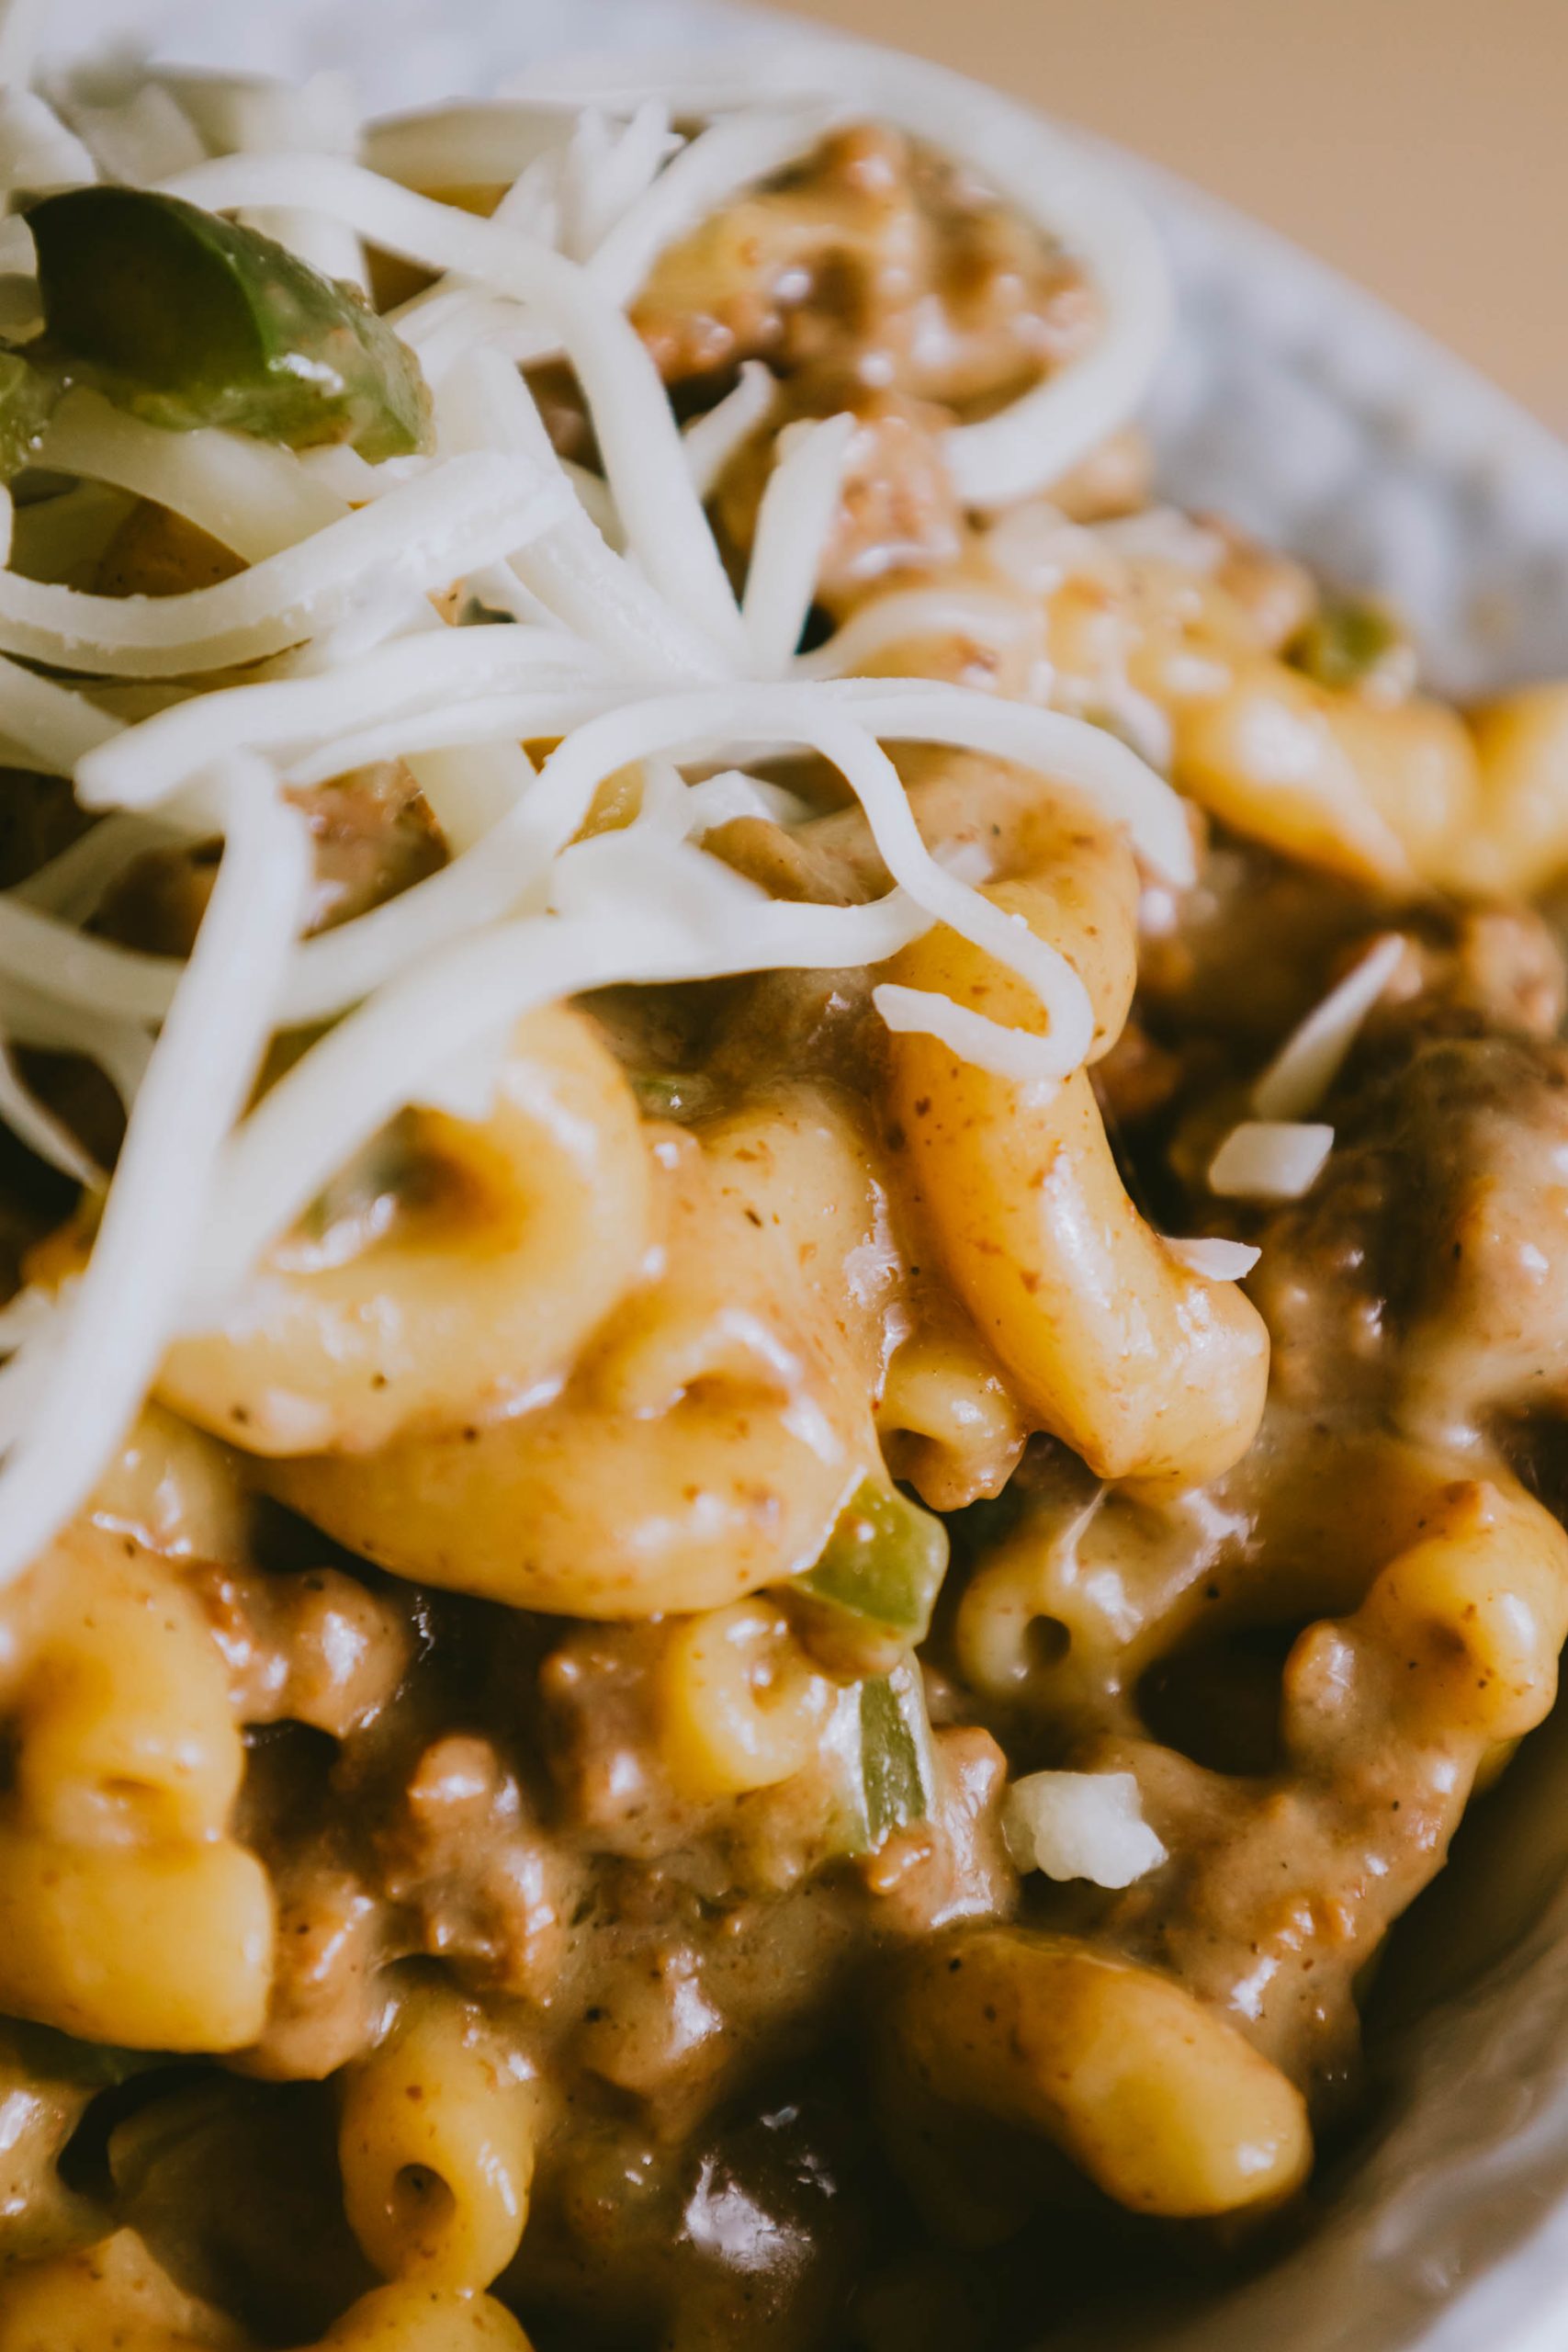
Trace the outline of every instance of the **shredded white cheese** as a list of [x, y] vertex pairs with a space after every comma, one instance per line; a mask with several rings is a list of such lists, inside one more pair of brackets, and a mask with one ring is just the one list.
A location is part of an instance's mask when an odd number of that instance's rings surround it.
[[1262, 1253], [1258, 1247], [1220, 1237], [1183, 1238], [1162, 1237], [1164, 1248], [1178, 1262], [1209, 1281], [1240, 1281], [1255, 1268]]
[[275, 1020], [276, 993], [305, 904], [310, 860], [302, 821], [274, 797], [266, 774], [240, 766], [227, 785], [229, 842], [197, 940], [139, 1091], [90, 1258], [68, 1310], [67, 1326], [40, 1365], [32, 1411], [0, 1474], [0, 1583], [26, 1566], [85, 1497], [138, 1410], [175, 1327], [175, 1313], [223, 1140], [242, 1107]]
[[1332, 1150], [1335, 1132], [1331, 1125], [1309, 1123], [1259, 1121], [1240, 1123], [1224, 1140], [1210, 1165], [1208, 1179], [1211, 1191], [1220, 1196], [1280, 1202], [1300, 1198], [1310, 1191]]
[[784, 676], [793, 661], [806, 623], [838, 510], [843, 467], [857, 427], [853, 416], [843, 414], [820, 423], [793, 425], [778, 435], [774, 467], [761, 499], [741, 610], [757, 673], [764, 678]]
[[1260, 1121], [1298, 1121], [1318, 1106], [1339, 1072], [1361, 1026], [1402, 958], [1405, 944], [1402, 935], [1391, 933], [1375, 942], [1345, 977], [1295, 1030], [1252, 1088], [1252, 1105]]
[[776, 379], [760, 360], [743, 362], [735, 387], [726, 397], [686, 426], [682, 438], [693, 485], [704, 500], [712, 494], [726, 469], [748, 441], [763, 425], [778, 396]]
[[[301, 249], [353, 270], [364, 240], [437, 273], [393, 323], [420, 352], [436, 390], [434, 454], [369, 466], [347, 448], [299, 455], [230, 433], [163, 434], [81, 392], [56, 410], [42, 456], [112, 513], [115, 497], [152, 499], [231, 547], [251, 568], [219, 585], [159, 599], [92, 596], [54, 575], [0, 570], [0, 744], [39, 769], [69, 775], [99, 825], [0, 903], [0, 1040], [89, 1055], [127, 1102], [130, 1126], [87, 1271], [52, 1306], [0, 1314], [0, 1581], [23, 1567], [94, 1486], [175, 1332], [230, 1313], [264, 1252], [344, 1162], [406, 1103], [438, 1100], [479, 1115], [511, 1023], [526, 1009], [604, 985], [879, 965], [941, 921], [1020, 976], [1040, 1015], [1014, 1031], [940, 997], [885, 986], [881, 1012], [1004, 1075], [1048, 1087], [1081, 1063], [1093, 1030], [1088, 995], [1068, 963], [924, 845], [886, 745], [928, 741], [1021, 763], [1085, 793], [1172, 885], [1190, 878], [1192, 844], [1179, 801], [1122, 743], [1069, 716], [946, 686], [833, 676], [873, 654], [878, 628], [952, 626], [940, 592], [919, 592], [804, 663], [794, 658], [838, 506], [852, 421], [807, 425], [781, 442], [743, 594], [731, 589], [703, 501], [775, 404], [776, 385], [760, 366], [685, 435], [624, 305], [666, 245], [851, 114], [885, 113], [971, 162], [1082, 256], [1104, 300], [1109, 327], [1089, 356], [945, 445], [961, 494], [979, 506], [1039, 486], [1120, 423], [1138, 393], [1166, 315], [1153, 240], [1092, 166], [999, 100], [846, 49], [709, 105], [702, 85], [598, 90], [587, 116], [552, 104], [457, 109], [371, 133], [361, 153], [412, 180], [510, 182], [492, 219], [434, 201], [347, 159], [356, 129], [341, 89], [288, 93], [199, 75], [135, 82], [81, 127], [130, 178], [156, 177], [205, 147], [237, 149], [179, 171], [175, 193], [263, 220]], [[391, 901], [301, 943], [307, 847], [279, 786], [302, 788], [387, 759], [408, 760], [448, 840], [450, 862]], [[736, 765], [804, 749], [832, 763], [862, 807], [894, 888], [868, 906], [773, 902], [697, 845], [738, 814], [795, 822], [805, 805]], [[220, 833], [227, 846], [190, 961], [135, 953], [85, 928], [112, 880], [143, 850]], [[558, 351], [570, 358], [587, 403], [604, 478], [560, 462], [516, 362]], [[96, 1181], [77, 1141], [25, 1091], [0, 1044], [0, 1115], [69, 1173]], [[640, 763], [644, 805], [623, 831], [577, 840], [601, 784]], [[274, 1028], [334, 1023], [248, 1111], [254, 1069]], [[35, 108], [0, 104], [0, 164], [20, 139], [50, 130]], [[959, 600], [975, 632], [1003, 636], [1005, 598]], [[71, 492], [58, 503], [59, 546], [90, 546]], [[443, 628], [431, 604], [453, 591], [463, 626]], [[87, 677], [85, 690], [39, 675], [33, 664]], [[0, 6], [0, 47], [26, 43]]]

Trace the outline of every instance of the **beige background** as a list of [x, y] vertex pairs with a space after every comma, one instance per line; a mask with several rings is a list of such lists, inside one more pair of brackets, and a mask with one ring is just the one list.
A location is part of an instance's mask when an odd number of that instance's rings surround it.
[[1135, 147], [1290, 233], [1401, 307], [1568, 434], [1568, 0], [774, 0], [798, 14], [931, 54]]

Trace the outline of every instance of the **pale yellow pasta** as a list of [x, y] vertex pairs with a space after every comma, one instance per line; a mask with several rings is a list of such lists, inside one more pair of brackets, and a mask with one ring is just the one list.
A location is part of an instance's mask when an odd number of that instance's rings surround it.
[[[51, 2262], [7, 2273], [0, 2283], [0, 2352], [245, 2352], [249, 2338], [212, 2309], [183, 2292], [132, 2231], [123, 2230], [90, 2247]], [[528, 2337], [503, 2307], [488, 2296], [400, 2281], [361, 2295], [313, 2346], [299, 2346], [299, 2352], [529, 2352]]]
[[11, 1720], [16, 1756], [13, 1786], [0, 1816], [0, 2008], [95, 2039], [168, 2050], [231, 2050], [254, 2041], [265, 2017], [275, 1934], [271, 1889], [260, 1863], [227, 1834], [245, 1760], [220, 1656], [199, 1611], [173, 1567], [126, 1538], [84, 1524], [67, 1532], [20, 1590], [12, 1619], [28, 1671], [20, 1678]]
[[66, 1532], [38, 1577], [39, 1623], [15, 1719], [17, 1801], [33, 1829], [71, 1845], [134, 1840], [197, 1841], [223, 1833], [243, 1776], [245, 1750], [231, 1708], [227, 1669], [197, 1603], [166, 1564], [131, 1541], [78, 1527]]
[[[1268, 1339], [1259, 1317], [1234, 1284], [1209, 1281], [1179, 1262], [1140, 1216], [1122, 1187], [1089, 1077], [1079, 1071], [1051, 1098], [960, 1061], [934, 1040], [912, 1035], [893, 1040], [891, 1102], [903, 1127], [946, 1272], [1033, 1421], [1066, 1440], [1100, 1476], [1201, 1480], [1218, 1475], [1244, 1453], [1258, 1425], [1267, 1377]], [[908, 985], [939, 989], [978, 1010], [996, 1012], [1008, 993], [992, 967], [951, 933], [934, 933], [893, 967]]]
[[257, 1859], [229, 1840], [141, 1848], [72, 1847], [27, 1827], [0, 1827], [0, 2008], [85, 2038], [137, 2048], [179, 2052], [232, 2051], [254, 2042], [265, 2021], [275, 1932], [273, 1898], [265, 1873]]
[[848, 1493], [878, 1462], [868, 1393], [880, 1372], [882, 1310], [896, 1268], [882, 1201], [841, 1116], [824, 1105], [786, 1096], [778, 1104], [735, 1115], [697, 1139], [671, 1130], [655, 1145], [666, 1219], [661, 1272], [627, 1298], [560, 1398], [513, 1418], [390, 1446], [368, 1462], [322, 1457], [277, 1464], [268, 1475], [272, 1491], [342, 1540], [393, 1571], [537, 1609], [615, 1619], [715, 1607], [799, 1573], [817, 1558]]
[[143, 1408], [119, 1453], [94, 1495], [89, 1512], [97, 1525], [130, 1534], [141, 1544], [166, 1556], [239, 1564], [250, 1557], [254, 1501], [242, 1479], [234, 1453], [171, 1412], [151, 1403]]
[[1454, 845], [1470, 836], [1481, 786], [1475, 750], [1461, 719], [1442, 706], [1420, 700], [1388, 704], [1327, 688], [1280, 662], [1261, 658], [1237, 663], [1219, 691], [1170, 701], [1175, 726], [1175, 782], [1218, 819], [1288, 855], [1351, 878], [1395, 888], [1447, 877]]
[[[1261, 1320], [1235, 1285], [1210, 1282], [1177, 1262], [1139, 1216], [1122, 1185], [1089, 1078], [1079, 1071], [1051, 1096], [964, 1062], [932, 1037], [909, 1034], [890, 1040], [890, 1106], [908, 1151], [944, 1270], [1028, 1415], [1075, 1447], [1100, 1476], [1204, 1479], [1227, 1467], [1249, 1444], [1262, 1408], [1269, 1347]], [[1121, 839], [1070, 801], [1036, 797], [1011, 849], [1030, 861], [1025, 877], [987, 884], [987, 896], [1021, 915], [1076, 966], [1095, 1006], [1097, 1051], [1121, 1033], [1135, 975], [1135, 876]], [[1016, 1026], [1039, 1029], [1041, 1008], [1024, 983], [955, 933], [941, 926], [892, 961], [888, 977]]]
[[795, 1642], [782, 1610], [758, 1599], [676, 1623], [659, 1665], [660, 1758], [679, 1793], [700, 1800], [774, 1785], [804, 1769], [816, 1754], [835, 1695], [831, 1683], [813, 1668]]
[[1302, 2185], [1311, 2163], [1312, 2144], [1304, 2101], [1292, 2085], [1220, 2016], [1202, 2007], [1174, 1981], [1066, 1937], [996, 1927], [926, 1942], [907, 1958], [883, 2028], [890, 2065], [930, 2099], [1045, 2137], [1108, 2193], [1135, 2211], [1170, 2217], [1215, 2215], [1280, 2202]]
[[1029, 1432], [997, 1365], [973, 1330], [953, 1313], [938, 1311], [897, 1348], [890, 1362], [876, 1419], [884, 1450], [895, 1476], [908, 1479], [931, 1509], [945, 1511], [962, 1509], [980, 1497], [998, 1494], [1021, 1456]]
[[179, 2290], [131, 2230], [121, 2230], [94, 2245], [56, 2260], [6, 2275], [0, 2284], [0, 2352], [241, 2352], [245, 2341], [237, 2327]]
[[345, 2076], [338, 2141], [345, 2211], [367, 2257], [384, 2276], [442, 2290], [481, 2290], [501, 2273], [514, 2256], [526, 2221], [538, 2125], [538, 2093], [532, 2074], [494, 2041], [478, 2010], [454, 1997], [432, 1993], [410, 1996], [386, 2041]]
[[297, 1232], [272, 1253], [219, 1331], [176, 1343], [163, 1367], [161, 1396], [192, 1419], [258, 1454], [361, 1453], [418, 1429], [446, 1429], [499, 1410], [569, 1372], [588, 1337], [637, 1276], [651, 1238], [649, 1166], [634, 1095], [619, 1067], [586, 1017], [557, 1007], [519, 1023], [490, 1116], [478, 1122], [427, 1110], [411, 1117], [406, 1149], [378, 1188], [372, 1169], [360, 1215], [344, 1217], [315, 1240]]
[[1534, 894], [1551, 886], [1568, 866], [1568, 684], [1535, 684], [1501, 697], [1472, 714], [1471, 725], [1480, 765], [1480, 799], [1473, 831], [1456, 845], [1450, 870], [1441, 876], [1448, 886], [1467, 894]]
[[1460, 1482], [1449, 1489], [1432, 1512], [1427, 1532], [1382, 1567], [1351, 1624], [1376, 1638], [1394, 1658], [1393, 1690], [1402, 1713], [1438, 1734], [1450, 1732], [1491, 1741], [1514, 1741], [1543, 1722], [1557, 1694], [1559, 1654], [1568, 1634], [1568, 1536], [1556, 1520], [1521, 1488], [1490, 1479]]
[[391, 2283], [361, 2298], [325, 2335], [318, 2352], [529, 2352], [529, 2340], [515, 2320], [493, 2299], [412, 2283]]

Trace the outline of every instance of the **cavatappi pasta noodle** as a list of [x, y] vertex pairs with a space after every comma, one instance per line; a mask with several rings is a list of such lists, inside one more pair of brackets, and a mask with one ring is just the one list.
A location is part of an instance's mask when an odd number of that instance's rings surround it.
[[1550, 681], [1465, 712], [1427, 695], [1398, 620], [1227, 527], [1159, 504], [1135, 415], [1168, 320], [1156, 244], [1101, 171], [1000, 100], [919, 67], [844, 48], [536, 76], [516, 97], [359, 126], [331, 92], [178, 74], [31, 90], [19, 21], [5, 23], [0, 700], [0, 2352], [1022, 2352], [1114, 2272], [1266, 2256], [1358, 2096], [1361, 1996], [1388, 1931], [1441, 1867], [1466, 1807], [1551, 1708], [1568, 1610], [1561, 1439], [1568, 1306], [1568, 989], [1551, 898], [1568, 870], [1568, 688]]

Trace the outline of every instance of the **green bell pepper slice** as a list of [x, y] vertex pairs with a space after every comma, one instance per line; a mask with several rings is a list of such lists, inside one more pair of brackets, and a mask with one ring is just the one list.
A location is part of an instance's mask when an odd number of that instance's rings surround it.
[[816, 1602], [850, 1615], [867, 1634], [894, 1641], [900, 1649], [912, 1648], [925, 1638], [949, 1558], [948, 1538], [942, 1521], [905, 1498], [898, 1490], [866, 1479], [843, 1509], [818, 1562], [796, 1580], [796, 1589]]
[[1325, 596], [1319, 609], [1289, 647], [1290, 662], [1322, 686], [1346, 692], [1359, 686], [1404, 639], [1397, 623], [1385, 610], [1369, 599], [1348, 596]]
[[934, 1793], [931, 1735], [919, 1668], [910, 1659], [887, 1673], [859, 1684], [859, 1787], [855, 1793], [856, 1827], [865, 1849], [876, 1850], [892, 1832], [929, 1817]]
[[169, 430], [222, 426], [296, 447], [346, 442], [370, 461], [417, 452], [428, 445], [431, 400], [416, 359], [353, 288], [326, 278], [263, 234], [169, 196], [113, 186], [94, 186], [44, 198], [26, 212], [37, 250], [45, 334], [24, 359], [57, 384], [87, 381], [128, 411]]

